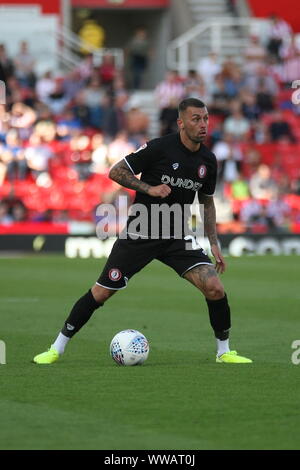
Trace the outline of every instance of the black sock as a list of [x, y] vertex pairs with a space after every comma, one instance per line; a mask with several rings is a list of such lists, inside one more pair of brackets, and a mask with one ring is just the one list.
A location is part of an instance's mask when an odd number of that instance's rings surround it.
[[74, 336], [90, 318], [96, 309], [103, 305], [102, 303], [97, 303], [92, 294], [90, 289], [86, 294], [81, 297], [74, 305], [61, 331], [62, 334], [70, 338]]
[[224, 340], [228, 339], [229, 335], [229, 330], [231, 326], [230, 315], [230, 309], [227, 298], [226, 293], [223, 298], [218, 300], [212, 300], [206, 299], [208, 307], [210, 320], [211, 325], [214, 331], [215, 337], [220, 340]]

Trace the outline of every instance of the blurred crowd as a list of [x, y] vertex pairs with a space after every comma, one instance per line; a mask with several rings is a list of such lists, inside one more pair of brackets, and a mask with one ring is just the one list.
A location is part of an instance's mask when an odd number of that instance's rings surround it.
[[[55, 75], [55, 71], [49, 71], [39, 78], [35, 73], [35, 60], [24, 40], [16, 57], [8, 57], [5, 44], [0, 44], [0, 80], [6, 81], [7, 105], [0, 105], [0, 224], [9, 224], [15, 221], [41, 221], [94, 220], [95, 207], [101, 202], [114, 202], [122, 189], [107, 178], [110, 166], [142, 145], [149, 137], [149, 117], [139, 102], [132, 97], [132, 89], [124, 79], [124, 71], [117, 68], [111, 55], [105, 55], [100, 66], [95, 67], [92, 53], [84, 55], [78, 67], [62, 76]], [[165, 78], [154, 88], [154, 99], [159, 110], [160, 136], [177, 130], [177, 107], [180, 100], [186, 97], [196, 97], [205, 102], [210, 112], [210, 130], [207, 144], [217, 156], [219, 168], [216, 196], [219, 229], [221, 233], [241, 233], [247, 231], [255, 233], [300, 231], [300, 100], [294, 98], [292, 83], [300, 78], [300, 46], [289, 25], [278, 17], [273, 16], [268, 37], [262, 42], [259, 36], [251, 35], [243, 59], [228, 57], [222, 61], [214, 51], [200, 60], [196, 68], [183, 77], [172, 71], [167, 71]], [[133, 90], [142, 87], [142, 76], [135, 73]]]

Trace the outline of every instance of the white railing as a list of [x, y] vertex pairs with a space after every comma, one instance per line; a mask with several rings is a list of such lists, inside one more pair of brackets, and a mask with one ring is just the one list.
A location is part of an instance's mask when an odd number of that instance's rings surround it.
[[[169, 69], [176, 70], [182, 75], [186, 75], [188, 70], [196, 68], [199, 58], [206, 56], [212, 51], [217, 53], [221, 60], [230, 55], [234, 55], [242, 58], [243, 52], [248, 44], [248, 38], [250, 34], [256, 34], [260, 36], [262, 42], [264, 42], [268, 25], [268, 21], [263, 19], [220, 17], [217, 19], [208, 19], [192, 28], [188, 31], [172, 41], [167, 48], [167, 66]], [[231, 34], [227, 34], [231, 29]]]
[[121, 69], [124, 65], [124, 54], [122, 49], [118, 48], [96, 48], [92, 46], [70, 30], [69, 29], [60, 27], [57, 31], [56, 36], [59, 45], [58, 50], [58, 54], [59, 58], [67, 68], [72, 68], [77, 66], [81, 62], [80, 53], [83, 49], [93, 54], [94, 62], [96, 66], [101, 64], [104, 55], [109, 54], [113, 56], [117, 68]]

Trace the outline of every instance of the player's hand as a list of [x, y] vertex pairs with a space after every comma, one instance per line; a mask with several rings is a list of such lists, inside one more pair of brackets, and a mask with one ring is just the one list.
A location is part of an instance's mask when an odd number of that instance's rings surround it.
[[222, 274], [224, 273], [226, 268], [226, 264], [223, 256], [218, 246], [216, 245], [212, 245], [211, 248], [212, 253], [216, 261], [215, 267], [217, 272], [217, 273]]
[[168, 185], [164, 184], [156, 186], [151, 186], [149, 190], [148, 189], [148, 194], [153, 197], [156, 197], [165, 198], [171, 193], [171, 189]]

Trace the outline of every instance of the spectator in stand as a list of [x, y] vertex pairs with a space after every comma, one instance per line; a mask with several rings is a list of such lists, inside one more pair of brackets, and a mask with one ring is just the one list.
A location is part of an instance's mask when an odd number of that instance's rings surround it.
[[84, 86], [86, 82], [86, 80], [85, 79], [81, 77], [80, 72], [78, 69], [74, 69], [65, 76], [63, 82], [63, 89], [65, 93], [65, 95], [69, 101], [73, 100], [76, 95]]
[[7, 170], [7, 166], [5, 162], [6, 161], [3, 161], [4, 146], [2, 142], [0, 140], [0, 187], [1, 187], [5, 179]]
[[22, 142], [16, 129], [10, 129], [6, 135], [6, 144], [3, 150], [2, 157], [2, 161], [6, 164], [7, 170], [8, 180], [12, 181], [16, 179], [23, 180], [26, 178], [27, 172], [27, 165], [24, 154], [24, 151], [22, 147]]
[[14, 222], [23, 222], [27, 220], [28, 218], [28, 212], [25, 206], [22, 201], [18, 201], [12, 206], [11, 210], [11, 214]]
[[[71, 108], [75, 118], [79, 121], [80, 125], [82, 128], [86, 128], [92, 126], [93, 123], [90, 122], [90, 110], [88, 106], [86, 105], [85, 100], [85, 91], [86, 90], [82, 89], [75, 96], [73, 101], [73, 105]], [[101, 125], [101, 120], [97, 123], [100, 127]]]
[[266, 125], [263, 121], [259, 120], [257, 120], [252, 122], [252, 134], [253, 142], [257, 143], [258, 144], [262, 144], [269, 141], [269, 139], [268, 130]]
[[[6, 77], [4, 69], [0, 61], [0, 81], [6, 83]], [[3, 100], [1, 96], [1, 105], [3, 102]]]
[[83, 80], [85, 84], [90, 80], [93, 74], [94, 68], [94, 60], [93, 55], [92, 53], [88, 53], [82, 60], [78, 66], [76, 70], [79, 74], [81, 80]]
[[238, 68], [233, 68], [229, 76], [225, 77], [224, 79], [224, 83], [225, 87], [224, 88], [225, 92], [229, 97], [231, 99], [239, 96], [240, 93], [244, 85], [244, 77], [241, 70]]
[[291, 187], [292, 182], [284, 167], [282, 163], [282, 153], [280, 150], [276, 150], [273, 155], [273, 159], [271, 167], [271, 176], [276, 183], [279, 194], [283, 195], [288, 194], [292, 192]]
[[256, 97], [256, 103], [260, 114], [266, 113], [270, 113], [274, 108], [274, 99], [276, 97], [272, 95], [269, 91], [264, 80], [262, 78], [258, 84], [258, 85]]
[[47, 98], [45, 99], [45, 103], [49, 108], [54, 115], [58, 115], [63, 112], [63, 111], [70, 101], [66, 94], [63, 83], [63, 78], [60, 77], [55, 80], [55, 87], [53, 92], [49, 94]]
[[91, 172], [99, 174], [106, 174], [109, 168], [108, 155], [108, 146], [104, 138], [104, 134], [98, 133], [93, 135], [91, 139], [91, 143], [92, 153], [91, 157], [92, 163], [91, 168]]
[[32, 128], [36, 120], [36, 112], [30, 107], [21, 102], [16, 102], [18, 103], [14, 103], [11, 110], [9, 123], [11, 127], [19, 129], [19, 134], [20, 138], [24, 140], [28, 138], [31, 133]]
[[261, 110], [258, 105], [257, 102], [256, 96], [252, 93], [246, 89], [245, 89], [240, 92], [239, 96], [241, 101], [241, 108], [242, 112], [246, 119], [248, 119], [251, 123], [257, 121], [260, 116], [261, 112]]
[[223, 189], [223, 183], [231, 183], [237, 179], [241, 169], [242, 153], [232, 134], [226, 133], [228, 134], [224, 134], [223, 140], [219, 141], [213, 148], [212, 150], [216, 157], [218, 162], [219, 180], [221, 183], [221, 189]]
[[243, 170], [243, 172], [246, 176], [249, 179], [253, 174], [257, 172], [259, 165], [260, 167], [262, 156], [261, 158], [261, 153], [254, 147], [250, 147], [243, 158], [243, 163], [245, 164]]
[[148, 139], [147, 138], [150, 122], [149, 117], [145, 112], [141, 110], [138, 101], [133, 99], [130, 103], [128, 111], [125, 114], [125, 129], [127, 130], [129, 138], [134, 144], [137, 148]]
[[135, 151], [136, 147], [129, 141], [127, 132], [123, 130], [117, 134], [115, 138], [108, 146], [108, 161], [110, 166], [114, 165], [118, 161], [123, 158], [124, 155], [128, 155]]
[[236, 58], [232, 55], [228, 55], [222, 64], [222, 67], [221, 74], [224, 80], [232, 77], [235, 73], [240, 71], [240, 65], [236, 62]]
[[270, 140], [273, 142], [277, 142], [283, 139], [286, 139], [292, 143], [297, 142], [293, 134], [290, 123], [285, 120], [282, 113], [281, 109], [276, 109], [272, 114], [272, 122], [270, 123], [269, 130]]
[[234, 200], [241, 201], [245, 201], [249, 199], [250, 197], [249, 184], [247, 180], [243, 177], [241, 173], [237, 173], [235, 180], [231, 182], [230, 188], [230, 192], [231, 196]]
[[289, 43], [293, 32], [291, 27], [284, 19], [280, 18], [277, 14], [274, 13], [270, 15], [270, 26], [268, 34], [267, 45], [267, 49], [270, 55], [274, 56], [278, 62], [280, 60], [280, 49]]
[[75, 169], [77, 173], [80, 180], [86, 180], [90, 176], [91, 170], [92, 157], [89, 137], [83, 133], [79, 130], [75, 131], [70, 140], [69, 146], [69, 150], [66, 154], [66, 158], [65, 162]]
[[291, 209], [289, 205], [285, 202], [282, 195], [279, 190], [277, 190], [266, 206], [266, 213], [268, 217], [272, 220], [273, 228], [274, 230], [282, 232], [283, 231], [287, 231], [291, 222]]
[[59, 140], [64, 141], [69, 140], [71, 135], [72, 135], [73, 131], [79, 131], [79, 133], [82, 129], [81, 123], [79, 119], [77, 118], [72, 110], [67, 108], [61, 115], [57, 120], [56, 127], [57, 136]]
[[89, 54], [91, 49], [99, 49], [104, 47], [104, 45], [106, 34], [104, 28], [99, 24], [92, 18], [87, 18], [83, 23], [78, 33], [82, 41], [87, 43], [90, 47], [89, 46], [87, 50], [83, 44], [81, 51], [84, 54]]
[[0, 44], [0, 62], [3, 72], [3, 76], [2, 80], [6, 82], [6, 81], [14, 75], [14, 64], [13, 62], [7, 55], [5, 44]]
[[276, 194], [277, 188], [276, 182], [272, 179], [270, 167], [262, 163], [258, 168], [256, 172], [253, 173], [249, 181], [249, 185], [250, 191], [252, 195], [255, 199], [262, 200], [270, 200]]
[[255, 75], [246, 75], [245, 80], [244, 86], [251, 92], [256, 95], [260, 91], [262, 86], [263, 86], [266, 91], [272, 96], [277, 96], [279, 89], [278, 84], [275, 79], [272, 75], [270, 75], [269, 71], [266, 65], [262, 65], [257, 68]]
[[283, 60], [282, 71], [282, 79], [286, 87], [286, 88], [290, 88], [293, 81], [300, 79], [300, 46], [299, 42], [297, 43], [296, 39], [296, 35], [293, 35], [291, 41], [292, 42], [281, 50], [281, 56]]
[[175, 100], [171, 100], [169, 106], [164, 107], [161, 111], [159, 116], [160, 126], [160, 136], [163, 136], [177, 131], [178, 129], [177, 121], [178, 119], [178, 101], [174, 99]]
[[9, 224], [13, 223], [13, 218], [9, 213], [9, 207], [8, 203], [4, 201], [0, 201], [0, 225], [11, 225]]
[[126, 115], [125, 110], [127, 102], [127, 95], [120, 94], [114, 99], [108, 96], [106, 96], [102, 103], [103, 105], [103, 117], [101, 129], [106, 136], [111, 139], [114, 139], [118, 133], [125, 129], [126, 123]]
[[103, 102], [105, 95], [105, 91], [101, 85], [100, 78], [93, 76], [85, 89], [83, 89], [81, 97], [83, 105], [87, 106], [89, 111], [89, 121], [91, 126], [97, 129], [101, 128], [103, 117]]
[[224, 132], [231, 135], [238, 141], [245, 141], [249, 135], [251, 127], [248, 119], [243, 116], [241, 109], [241, 102], [238, 100], [233, 100], [230, 105], [231, 114], [224, 122]]
[[36, 80], [36, 76], [34, 70], [35, 61], [33, 55], [29, 51], [28, 45], [27, 41], [21, 41], [20, 46], [19, 53], [14, 57], [15, 75], [18, 80], [19, 80], [22, 85], [26, 87], [34, 88]]
[[267, 54], [266, 50], [260, 42], [259, 36], [255, 35], [251, 35], [249, 39], [249, 43], [246, 48], [244, 53], [246, 61], [244, 67], [244, 71], [249, 75], [255, 75], [258, 69], [266, 62]]
[[13, 76], [6, 81], [6, 93], [7, 103], [6, 103], [8, 110], [14, 103], [18, 102], [21, 102], [25, 99], [24, 88], [23, 89], [17, 79]]
[[291, 181], [291, 193], [296, 195], [299, 196], [300, 196], [300, 177]]
[[251, 231], [252, 226], [253, 226], [261, 216], [263, 207], [262, 203], [258, 200], [252, 197], [249, 200], [245, 201], [245, 202], [242, 206], [240, 212], [240, 219], [242, 223], [246, 226], [246, 231]]
[[57, 137], [56, 132], [56, 125], [53, 120], [48, 119], [44, 119], [46, 120], [41, 120], [35, 124], [33, 131], [33, 133], [38, 135], [41, 139], [41, 142], [45, 143], [45, 145], [48, 145], [51, 149], [51, 146]]
[[128, 91], [126, 90], [124, 77], [121, 75], [117, 75], [114, 80], [113, 85], [112, 93], [109, 93], [109, 96], [111, 96], [116, 99], [120, 98], [121, 96], [124, 101], [124, 102], [128, 101], [129, 97]]
[[234, 16], [238, 16], [237, 1], [238, 0], [228, 0], [226, 1], [227, 5], [227, 6], [230, 11]]
[[209, 105], [211, 101], [211, 95], [210, 97], [204, 81], [200, 75], [194, 70], [190, 70], [183, 84], [184, 88], [184, 98], [196, 98], [204, 102]]
[[212, 114], [219, 115], [223, 117], [228, 117], [228, 110], [229, 96], [225, 89], [225, 83], [224, 79], [220, 73], [215, 78], [215, 80], [210, 84], [209, 88], [209, 92], [212, 96], [212, 101], [210, 107], [210, 113]]
[[25, 151], [25, 157], [27, 161], [27, 165], [35, 179], [42, 173], [48, 173], [49, 169], [49, 161], [53, 156], [50, 148], [47, 144], [43, 142], [41, 137], [36, 133], [32, 133], [29, 140], [29, 144]]
[[151, 53], [150, 45], [146, 28], [140, 26], [135, 32], [132, 38], [126, 48], [125, 51], [127, 57], [131, 75], [130, 85], [133, 90], [137, 90], [141, 88], [145, 72], [148, 66], [149, 60]]
[[35, 89], [36, 89], [37, 98], [42, 102], [45, 104], [50, 94], [54, 92], [55, 88], [55, 81], [52, 76], [52, 72], [51, 71], [47, 71], [42, 77], [37, 80]]
[[184, 94], [184, 88], [182, 84], [179, 80], [177, 72], [173, 71], [168, 71], [165, 76], [165, 79], [156, 86], [155, 91], [155, 95], [157, 103], [160, 109], [169, 107], [171, 103], [178, 102], [183, 98]]
[[216, 76], [222, 72], [222, 67], [219, 60], [218, 55], [214, 52], [210, 52], [208, 56], [200, 59], [197, 66], [197, 71], [199, 75], [201, 75], [207, 87], [208, 86], [209, 87], [214, 80]]
[[99, 74], [100, 80], [102, 84], [106, 89], [106, 90], [111, 92], [113, 88], [114, 81], [117, 76], [117, 70], [115, 65], [114, 58], [112, 54], [107, 53], [103, 55], [102, 62], [99, 68]]

